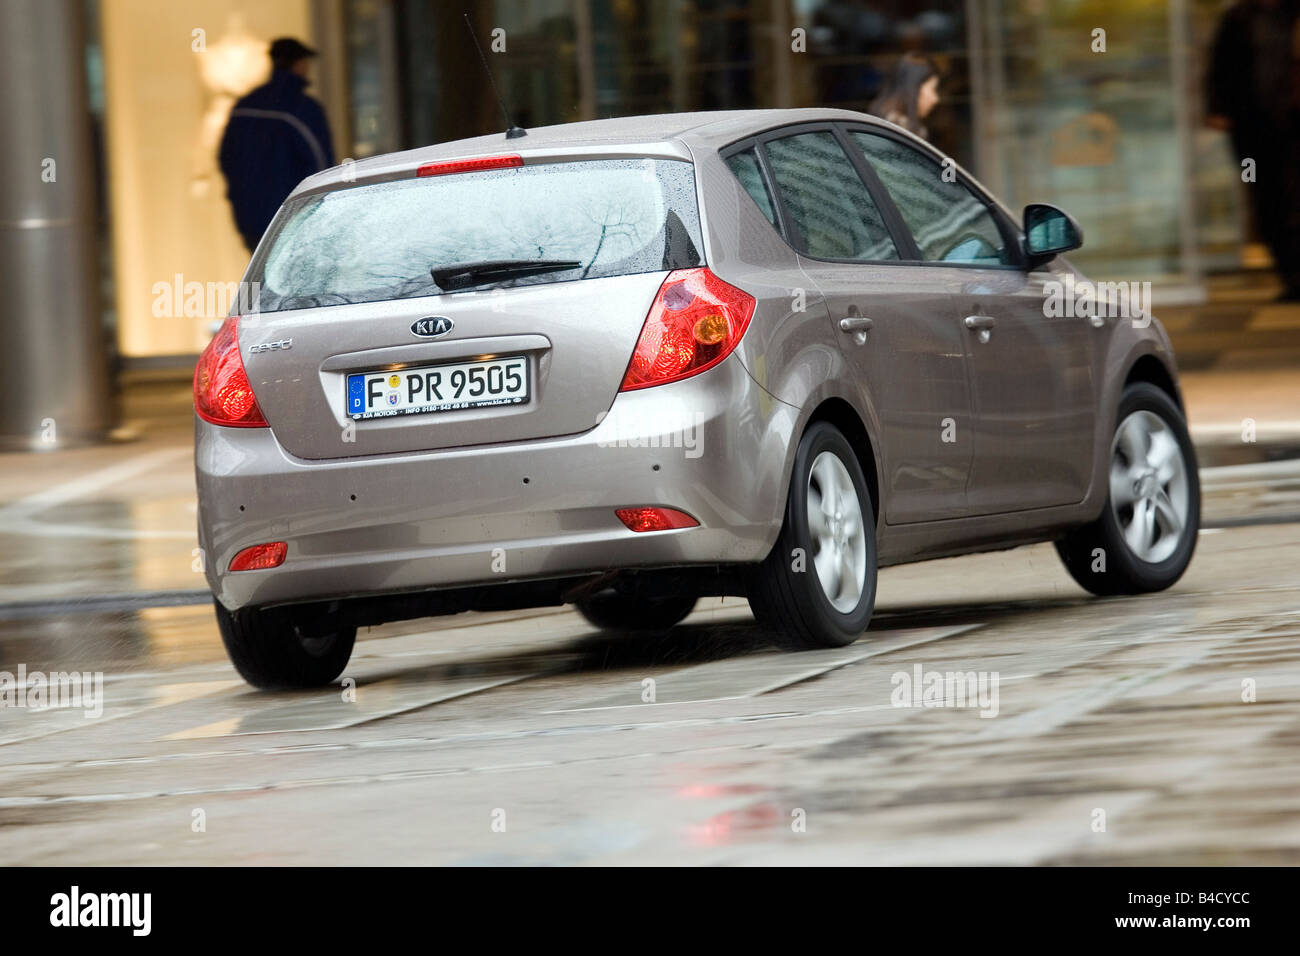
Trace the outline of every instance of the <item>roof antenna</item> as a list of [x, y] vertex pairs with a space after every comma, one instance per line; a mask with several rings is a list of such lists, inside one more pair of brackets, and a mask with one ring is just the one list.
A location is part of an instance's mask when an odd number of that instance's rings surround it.
[[526, 130], [513, 124], [511, 120], [502, 97], [497, 87], [491, 70], [479, 42], [467, 12], [463, 16], [495, 96], [501, 109], [507, 128], [505, 135], [508, 140], [527, 136]]

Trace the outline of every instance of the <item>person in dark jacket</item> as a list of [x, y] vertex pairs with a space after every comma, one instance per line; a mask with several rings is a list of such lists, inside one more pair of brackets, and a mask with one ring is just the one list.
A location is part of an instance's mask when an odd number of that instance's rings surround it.
[[1206, 79], [1206, 123], [1229, 134], [1239, 160], [1253, 160], [1254, 179], [1246, 186], [1261, 237], [1268, 244], [1284, 287], [1282, 301], [1300, 301], [1300, 167], [1296, 164], [1300, 149], [1300, 0], [1239, 0], [1222, 17], [1211, 48]]
[[220, 145], [219, 160], [237, 228], [251, 253], [256, 246], [283, 201], [303, 178], [335, 164], [328, 122], [321, 104], [305, 93], [308, 66], [316, 52], [293, 38], [276, 39], [269, 48], [273, 69], [270, 80], [235, 102]]

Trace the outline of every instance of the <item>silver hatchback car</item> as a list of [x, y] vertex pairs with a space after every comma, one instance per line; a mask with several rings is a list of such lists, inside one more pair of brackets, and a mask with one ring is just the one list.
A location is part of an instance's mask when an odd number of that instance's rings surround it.
[[759, 621], [794, 647], [846, 645], [868, 628], [879, 566], [1050, 540], [1080, 585], [1098, 594], [1149, 592], [1175, 583], [1193, 555], [1199, 520], [1199, 487], [1167, 335], [1146, 313], [1126, 315], [1110, 289], [1096, 292], [1058, 255], [1081, 244], [1079, 226], [1054, 206], [1029, 205], [1019, 222], [958, 166], [910, 134], [867, 115], [832, 109], [680, 114], [589, 122], [443, 144], [333, 168], [305, 180], [285, 202], [245, 273], [246, 300], [202, 354], [194, 377], [199, 531], [221, 634], [237, 670], [257, 687], [304, 687], [333, 681], [348, 663], [358, 626], [436, 614], [572, 603], [596, 626], [620, 629], [670, 628], [704, 595], [746, 595]]

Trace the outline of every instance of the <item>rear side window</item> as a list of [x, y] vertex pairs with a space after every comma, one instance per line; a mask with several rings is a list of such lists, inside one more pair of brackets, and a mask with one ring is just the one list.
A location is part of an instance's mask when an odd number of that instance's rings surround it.
[[945, 181], [940, 165], [917, 149], [889, 137], [854, 131], [849, 134], [852, 141], [859, 146], [889, 192], [914, 237], [924, 261], [998, 266], [1017, 264], [1016, 254], [1006, 241], [989, 207], [960, 181]]
[[732, 155], [725, 160], [741, 184], [771, 224], [776, 225], [776, 218], [774, 208], [756, 156], [751, 148]]
[[764, 147], [776, 186], [793, 220], [789, 225], [794, 233], [788, 239], [801, 251], [818, 258], [856, 260], [896, 260], [899, 255], [878, 208], [856, 170], [831, 132], [811, 132], [769, 141]]
[[431, 272], [454, 265], [527, 260], [577, 264], [571, 267], [532, 275], [497, 276], [471, 286], [475, 289], [566, 281], [687, 268], [703, 264], [693, 165], [682, 161], [645, 158], [557, 163], [384, 182], [333, 191], [290, 201], [275, 219], [271, 237], [250, 267], [249, 282], [259, 282], [258, 310], [265, 312], [433, 295], [446, 291], [435, 282]]

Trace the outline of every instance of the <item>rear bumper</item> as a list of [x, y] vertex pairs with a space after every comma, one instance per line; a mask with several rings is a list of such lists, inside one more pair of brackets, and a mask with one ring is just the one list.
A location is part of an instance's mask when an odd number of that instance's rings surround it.
[[[512, 582], [618, 569], [755, 562], [763, 558], [778, 534], [784, 507], [785, 446], [797, 411], [761, 390], [734, 355], [712, 370], [687, 381], [619, 395], [607, 416], [592, 431], [565, 438], [431, 452], [316, 461], [294, 458], [281, 447], [270, 429], [230, 429], [196, 421], [196, 470], [200, 540], [211, 590], [227, 609]], [[625, 529], [614, 508], [657, 504], [686, 511], [701, 523], [697, 528], [637, 534]], [[286, 541], [287, 558], [279, 568], [229, 573], [230, 560], [244, 547], [271, 541]]]

